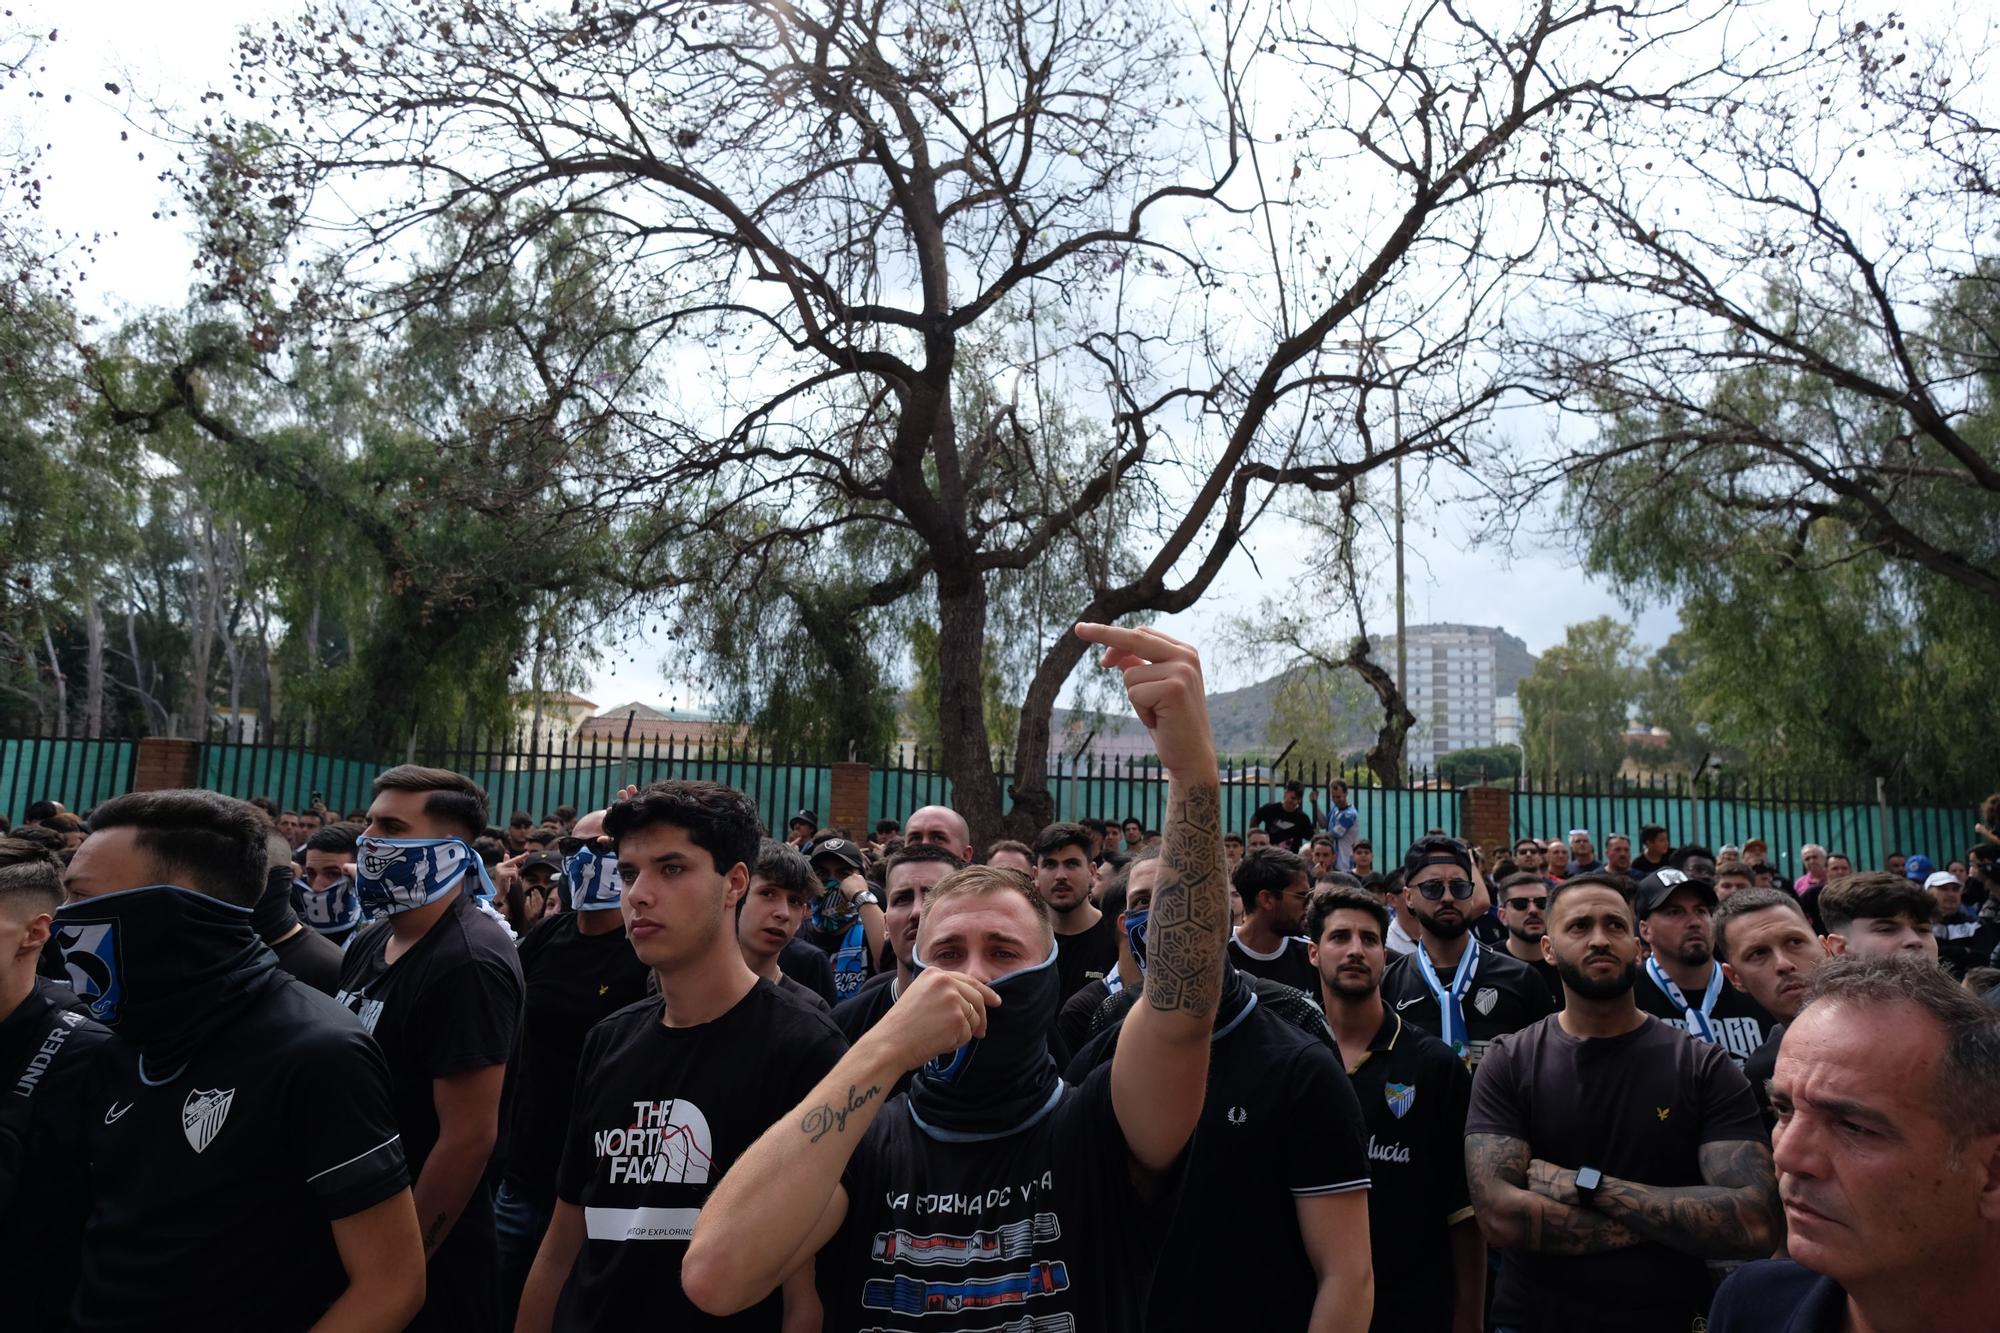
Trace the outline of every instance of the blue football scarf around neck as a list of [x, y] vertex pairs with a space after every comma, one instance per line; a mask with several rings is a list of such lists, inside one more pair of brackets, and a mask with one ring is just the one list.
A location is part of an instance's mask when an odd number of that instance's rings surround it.
[[1711, 975], [1699, 1008], [1690, 1005], [1678, 985], [1664, 973], [1656, 957], [1648, 957], [1646, 964], [1648, 974], [1670, 1002], [1683, 1011], [1687, 1034], [1712, 1043], [1718, 1043], [1710, 1017], [1720, 997], [1724, 980], [1719, 962], [1711, 960]]
[[[971, 1142], [1002, 1138], [1028, 1129], [1052, 1111], [1062, 1096], [1062, 1085], [1047, 1041], [1059, 1007], [1060, 983], [1053, 946], [1044, 961], [996, 978], [988, 983], [1002, 998], [1002, 1005], [987, 1010], [987, 1033], [935, 1058], [914, 1072], [908, 1092], [912, 1119], [926, 1135], [944, 1142]], [[924, 965], [913, 957], [912, 970], [920, 977]]]
[[583, 847], [563, 861], [564, 876], [570, 890], [572, 909], [581, 912], [618, 910], [622, 903], [622, 885], [615, 851], [600, 851], [592, 847]]
[[1442, 982], [1421, 941], [1414, 955], [1420, 975], [1437, 1000], [1440, 1009], [1441, 1039], [1464, 1060], [1469, 1050], [1469, 1038], [1462, 1004], [1476, 973], [1481, 947], [1476, 939], [1467, 938], [1465, 950], [1448, 989]]
[[252, 911], [180, 886], [152, 885], [82, 899], [62, 905], [55, 914], [55, 933], [73, 989], [89, 1006], [93, 1015], [141, 1050], [141, 1076], [155, 1083], [171, 1080], [215, 1031], [287, 980], [276, 959], [254, 932]]
[[462, 838], [413, 838], [393, 839], [364, 836], [358, 840], [356, 855], [357, 885], [361, 906], [368, 915], [397, 914], [433, 903], [473, 876], [473, 897], [490, 898], [495, 891], [482, 861], [469, 842]]

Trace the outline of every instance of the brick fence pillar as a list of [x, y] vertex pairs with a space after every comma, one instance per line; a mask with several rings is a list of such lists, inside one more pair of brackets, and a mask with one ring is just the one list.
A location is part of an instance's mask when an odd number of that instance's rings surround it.
[[1468, 841], [1485, 849], [1489, 855], [1489, 864], [1496, 863], [1499, 855], [1508, 852], [1511, 846], [1511, 792], [1506, 788], [1490, 786], [1476, 786], [1466, 790], [1463, 832]]
[[134, 774], [134, 791], [144, 791], [189, 788], [197, 786], [199, 781], [199, 746], [194, 740], [153, 737], [139, 739]]
[[869, 764], [854, 762], [837, 762], [831, 765], [831, 792], [827, 823], [832, 826], [847, 828], [857, 841], [866, 842], [873, 833], [869, 813], [872, 770]]

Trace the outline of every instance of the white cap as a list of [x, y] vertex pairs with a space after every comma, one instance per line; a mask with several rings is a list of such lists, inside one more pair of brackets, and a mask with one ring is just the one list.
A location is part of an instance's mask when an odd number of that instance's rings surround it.
[[1570, 840], [1580, 836], [1589, 837], [1590, 835], [1589, 830], [1585, 828], [1573, 828], [1569, 830], [1567, 835]]
[[1923, 887], [1927, 891], [1948, 885], [1955, 888], [1962, 887], [1959, 880], [1948, 871], [1935, 871], [1926, 878]]

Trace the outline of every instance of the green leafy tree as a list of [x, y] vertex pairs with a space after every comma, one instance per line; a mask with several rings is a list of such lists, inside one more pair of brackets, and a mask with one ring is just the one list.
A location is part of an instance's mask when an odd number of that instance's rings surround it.
[[1524, 739], [1531, 771], [1545, 774], [1608, 774], [1618, 769], [1624, 758], [1628, 712], [1637, 692], [1631, 628], [1606, 617], [1566, 627], [1564, 642], [1544, 652], [1517, 689], [1524, 717]]

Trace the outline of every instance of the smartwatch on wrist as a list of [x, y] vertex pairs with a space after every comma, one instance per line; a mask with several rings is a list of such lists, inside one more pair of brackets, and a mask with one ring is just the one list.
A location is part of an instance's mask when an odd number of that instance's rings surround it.
[[1602, 1175], [1600, 1170], [1594, 1167], [1586, 1166], [1576, 1170], [1574, 1185], [1580, 1202], [1587, 1205], [1593, 1201], [1595, 1194], [1602, 1184]]

